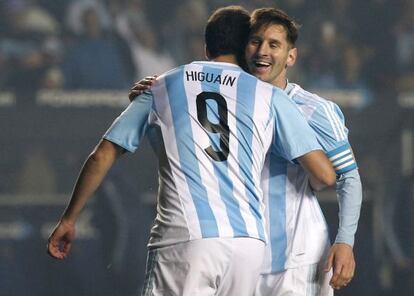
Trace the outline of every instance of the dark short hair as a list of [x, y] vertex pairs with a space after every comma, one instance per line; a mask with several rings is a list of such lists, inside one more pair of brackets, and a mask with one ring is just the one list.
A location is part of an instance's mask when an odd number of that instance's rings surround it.
[[250, 32], [252, 33], [256, 32], [262, 28], [271, 25], [279, 25], [283, 26], [286, 30], [287, 34], [287, 40], [293, 47], [297, 40], [298, 36], [298, 32], [300, 25], [291, 17], [281, 9], [273, 8], [261, 8], [253, 11], [250, 21]]
[[228, 6], [217, 9], [209, 18], [205, 30], [205, 43], [208, 51], [212, 58], [222, 55], [233, 54], [238, 56], [242, 55], [248, 39], [250, 24], [250, 15], [248, 11], [241, 6]]

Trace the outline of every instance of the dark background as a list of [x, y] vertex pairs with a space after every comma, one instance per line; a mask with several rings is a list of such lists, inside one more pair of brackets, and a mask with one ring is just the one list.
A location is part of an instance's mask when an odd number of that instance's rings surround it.
[[[78, 295], [134, 295], [142, 286], [148, 234], [154, 216], [157, 185], [156, 159], [146, 142], [135, 154], [124, 155], [114, 167], [79, 221], [77, 237], [71, 256], [63, 262], [57, 262], [46, 255], [46, 239], [67, 202], [82, 163], [113, 120], [127, 104], [127, 94], [132, 82], [147, 75], [160, 73], [179, 64], [203, 59], [203, 28], [210, 13], [218, 6], [240, 4], [250, 9], [266, 6], [279, 6], [302, 23], [298, 44], [299, 55], [297, 63], [290, 71], [289, 79], [339, 104], [345, 115], [350, 138], [359, 166], [364, 188], [364, 199], [355, 247], [357, 270], [352, 284], [335, 295], [366, 296], [411, 295], [413, 291], [414, 213], [414, 0], [338, 0], [234, 1], [90, 0], [1, 0], [0, 5], [0, 296], [47, 295], [71, 296]], [[334, 192], [326, 191], [320, 198], [333, 238], [337, 228], [337, 204]]]

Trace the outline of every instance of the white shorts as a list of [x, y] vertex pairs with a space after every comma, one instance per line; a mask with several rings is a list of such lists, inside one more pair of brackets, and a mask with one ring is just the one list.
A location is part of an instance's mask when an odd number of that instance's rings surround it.
[[263, 241], [251, 238], [210, 238], [196, 240], [165, 247], [149, 250], [144, 285], [141, 295], [184, 296], [207, 296], [212, 295], [233, 296], [249, 296], [253, 295], [261, 271], [264, 255], [265, 245]]
[[268, 274], [263, 274], [261, 275], [256, 288], [255, 296], [329, 296], [333, 296], [333, 288], [328, 284], [332, 276], [332, 269], [327, 273], [323, 271], [324, 261], [320, 261], [322, 262], [289, 269], [278, 273]]

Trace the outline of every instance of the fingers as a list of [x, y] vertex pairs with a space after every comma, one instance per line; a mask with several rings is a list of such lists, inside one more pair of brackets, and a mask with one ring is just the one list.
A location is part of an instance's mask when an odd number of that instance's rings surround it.
[[63, 247], [62, 255], [65, 257], [63, 258], [67, 257], [67, 256], [69, 253], [71, 249], [72, 245], [72, 243], [70, 242], [64, 242]]
[[135, 83], [133, 87], [132, 87], [128, 96], [129, 100], [132, 101], [138, 96], [142, 94], [143, 92], [151, 87], [157, 77], [158, 76], [148, 76], [143, 79]]
[[55, 258], [59, 258], [60, 256], [59, 251], [57, 247], [54, 243], [50, 242], [48, 242], [47, 247], [47, 253], [51, 256]]
[[153, 84], [154, 80], [153, 79], [149, 79], [145, 78], [145, 79], [138, 81], [140, 82], [135, 83], [133, 87], [131, 89], [135, 90], [144, 89], [144, 90], [146, 89]]
[[333, 262], [334, 254], [331, 252], [330, 252], [326, 261], [324, 269], [325, 272], [329, 272], [329, 270], [331, 270]]
[[330, 284], [334, 289], [340, 289], [345, 286], [345, 282], [342, 276], [343, 266], [342, 264], [336, 263], [334, 266], [334, 270], [333, 275], [331, 279]]
[[[67, 250], [67, 247], [65, 246], [63, 247], [63, 251], [61, 251], [60, 244], [59, 242], [52, 241], [48, 243], [47, 247], [47, 251], [50, 256], [56, 259], [65, 259], [68, 253], [66, 252], [65, 251], [65, 247]], [[70, 250], [70, 247], [69, 248]]]
[[158, 76], [148, 76], [143, 79], [133, 84], [135, 85], [130, 89], [135, 90], [145, 90], [149, 88], [154, 82], [157, 77]]
[[324, 271], [327, 272], [333, 267], [333, 273], [332, 277], [330, 281], [330, 285], [335, 289], [340, 289], [344, 287], [349, 284], [352, 279], [354, 275], [355, 269], [355, 262], [352, 247], [346, 244], [341, 243], [337, 243], [332, 246], [325, 265]]
[[335, 274], [335, 272], [330, 282], [330, 284], [333, 288], [338, 290], [347, 286], [351, 281], [353, 277], [353, 275], [351, 275], [351, 273], [346, 272], [344, 268], [343, 268], [340, 270], [342, 271]]
[[132, 102], [135, 98], [143, 93], [143, 91], [138, 91], [132, 90], [128, 95], [129, 101]]
[[340, 277], [342, 279], [343, 283], [344, 286], [348, 285], [352, 280], [353, 276], [354, 278], [355, 266], [355, 261], [353, 260], [347, 264], [344, 264]]
[[47, 247], [47, 251], [50, 256], [57, 259], [63, 259], [67, 257], [70, 251], [75, 234], [75, 228], [74, 224], [64, 221], [60, 221], [55, 228], [52, 233], [49, 237]]

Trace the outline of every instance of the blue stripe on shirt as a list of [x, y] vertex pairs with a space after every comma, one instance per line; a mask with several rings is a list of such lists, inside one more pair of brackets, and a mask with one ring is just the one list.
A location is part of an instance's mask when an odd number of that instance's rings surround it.
[[[221, 161], [221, 162], [212, 160], [214, 169], [218, 182], [220, 195], [225, 205], [227, 214], [234, 233], [234, 237], [244, 237], [248, 235], [246, 224], [240, 212], [239, 202], [235, 197], [233, 191], [233, 182], [229, 179], [228, 165], [228, 161]], [[216, 124], [219, 122], [217, 104], [212, 105], [207, 103], [208, 120]], [[202, 82], [202, 91], [220, 93], [220, 84], [214, 83]], [[218, 134], [209, 133], [211, 144], [216, 151], [220, 150], [220, 135]], [[223, 72], [216, 68], [207, 68], [205, 67], [202, 69], [209, 73], [213, 73], [215, 78]]]
[[188, 110], [188, 104], [181, 70], [175, 73], [166, 77], [166, 85], [174, 126], [178, 152], [180, 160], [180, 164], [185, 176], [196, 210], [200, 225], [201, 233], [203, 238], [210, 237], [218, 237], [219, 235], [217, 223], [212, 210], [209, 204], [206, 189], [202, 183], [199, 166], [196, 154], [192, 128]]
[[265, 240], [264, 230], [262, 221], [263, 219], [261, 212], [259, 199], [252, 173], [253, 169], [253, 155], [256, 153], [252, 149], [254, 126], [253, 117], [255, 104], [255, 100], [260, 98], [256, 98], [256, 92], [257, 80], [253, 79], [249, 76], [242, 73], [239, 77], [237, 88], [236, 116], [237, 128], [237, 136], [239, 141], [238, 158], [240, 164], [246, 164], [246, 166], [239, 169], [243, 181], [244, 179], [246, 194], [249, 200], [250, 210], [256, 220], [256, 225], [259, 236], [261, 239]]
[[268, 181], [269, 193], [268, 197], [269, 199], [269, 213], [270, 243], [272, 258], [272, 272], [280, 271], [284, 269], [286, 259], [286, 255], [285, 251], [287, 247], [286, 224], [286, 199], [287, 165], [287, 161], [271, 154], [269, 165], [270, 177]]

